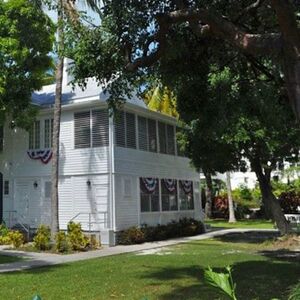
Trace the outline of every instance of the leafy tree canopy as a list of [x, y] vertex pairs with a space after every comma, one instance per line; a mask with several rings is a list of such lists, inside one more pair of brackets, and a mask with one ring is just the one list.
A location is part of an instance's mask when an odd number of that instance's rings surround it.
[[45, 72], [51, 67], [51, 58], [48, 53], [53, 49], [54, 35], [54, 27], [50, 19], [45, 15], [40, 6], [36, 5], [35, 1], [19, 0], [0, 0], [0, 122], [2, 123], [9, 114], [19, 126], [27, 126], [27, 124], [33, 114], [33, 110], [30, 104], [32, 92], [41, 88], [43, 84]]

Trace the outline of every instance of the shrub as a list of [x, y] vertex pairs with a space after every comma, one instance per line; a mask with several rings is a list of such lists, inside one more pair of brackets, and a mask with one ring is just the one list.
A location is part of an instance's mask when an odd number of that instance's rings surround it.
[[135, 227], [131, 227], [126, 230], [120, 232], [118, 238], [118, 243], [123, 245], [138, 244], [145, 242], [145, 236], [144, 232], [141, 228]]
[[8, 234], [9, 230], [5, 224], [0, 224], [0, 236], [6, 236]]
[[43, 225], [44, 224], [40, 225], [35, 236], [33, 240], [34, 242], [34, 247], [38, 249], [39, 250], [46, 250], [50, 249], [51, 245], [50, 242], [51, 236], [51, 232], [49, 226]]
[[292, 191], [288, 192], [284, 192], [280, 195], [279, 200], [281, 206], [285, 214], [292, 214], [300, 212], [297, 209], [299, 205], [300, 207], [300, 193], [296, 193], [295, 191]]
[[11, 243], [11, 241], [9, 237], [7, 236], [9, 235], [1, 236], [0, 234], [0, 245], [10, 245]]
[[12, 244], [14, 248], [19, 248], [24, 242], [24, 237], [22, 233], [18, 231], [14, 231], [12, 230], [8, 232], [7, 236], [10, 241], [10, 244]]
[[72, 249], [73, 250], [77, 251], [81, 251], [85, 249], [89, 245], [89, 241], [87, 237], [83, 234], [81, 226], [81, 223], [69, 222], [67, 228], [68, 236], [68, 240]]
[[63, 252], [67, 252], [71, 249], [70, 244], [68, 240], [67, 234], [64, 231], [60, 231], [56, 234], [55, 239], [55, 245], [56, 251], [63, 253]]
[[220, 195], [216, 197], [215, 197], [213, 201], [213, 213], [214, 217], [227, 218], [228, 218], [229, 211], [228, 210], [228, 202], [227, 195]]
[[196, 235], [204, 232], [205, 230], [203, 223], [200, 221], [195, 220], [191, 218], [184, 218], [177, 221], [173, 221], [165, 225], [149, 226], [145, 224], [140, 228], [136, 227], [131, 227], [126, 230], [122, 231], [118, 233], [118, 243], [124, 245], [137, 244], [145, 242], [156, 241], [163, 240], [171, 238]]

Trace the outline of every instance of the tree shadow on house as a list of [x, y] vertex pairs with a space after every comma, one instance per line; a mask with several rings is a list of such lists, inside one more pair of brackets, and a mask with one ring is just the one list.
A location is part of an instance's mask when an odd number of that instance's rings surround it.
[[[246, 300], [251, 299], [269, 300], [273, 298], [283, 299], [287, 299], [287, 292], [289, 288], [298, 282], [300, 275], [300, 263], [283, 262], [279, 260], [273, 261], [265, 260], [267, 261], [252, 261], [240, 262], [233, 265], [233, 279], [237, 286], [237, 295], [238, 299]], [[168, 280], [172, 286], [172, 291], [160, 296], [158, 299], [162, 300], [187, 299], [199, 299], [204, 300], [209, 299], [229, 299], [215, 289], [207, 285], [204, 281], [204, 268], [200, 266], [192, 266], [181, 268], [166, 268], [158, 270], [154, 272], [150, 272], [144, 277], [157, 280], [159, 284], [164, 284]], [[224, 271], [224, 269], [214, 268], [215, 271]]]

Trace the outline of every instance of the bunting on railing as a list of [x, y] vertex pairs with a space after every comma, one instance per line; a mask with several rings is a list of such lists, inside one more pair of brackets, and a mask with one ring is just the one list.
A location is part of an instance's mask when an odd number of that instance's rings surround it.
[[41, 160], [42, 163], [47, 164], [51, 159], [53, 154], [51, 149], [46, 149], [44, 150], [28, 150], [27, 153], [30, 158], [36, 160]]
[[142, 178], [142, 181], [146, 190], [151, 193], [153, 193], [155, 190], [158, 183], [158, 180], [155, 178]]
[[163, 179], [163, 182], [167, 190], [171, 193], [173, 193], [176, 189], [176, 180], [174, 179]]
[[185, 193], [186, 194], [190, 194], [192, 191], [192, 181], [185, 180], [181, 180], [180, 183], [182, 188]]

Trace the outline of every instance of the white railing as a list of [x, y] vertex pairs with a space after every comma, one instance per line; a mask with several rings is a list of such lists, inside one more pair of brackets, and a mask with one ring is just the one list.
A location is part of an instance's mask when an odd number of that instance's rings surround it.
[[[13, 226], [17, 225], [21, 226], [26, 233], [28, 239], [29, 241], [30, 229], [30, 225], [28, 224], [26, 224], [26, 219], [15, 210], [11, 210], [9, 211], [4, 211], [3, 213], [8, 215], [8, 220], [6, 224], [8, 228], [12, 228]], [[4, 219], [6, 219], [5, 217]]]
[[[104, 212], [87, 213], [89, 212], [81, 212], [77, 213], [74, 217], [71, 218], [69, 222], [73, 221], [77, 221], [76, 220], [83, 225], [83, 224], [87, 224], [88, 226], [88, 231], [91, 232], [96, 230], [92, 230], [93, 225], [102, 225], [106, 226], [107, 224], [107, 211], [102, 211]], [[99, 221], [93, 220], [98, 218], [96, 217], [98, 216], [102, 216], [102, 218], [99, 218]], [[82, 221], [82, 218], [80, 218], [81, 217], [84, 217], [84, 221]]]

